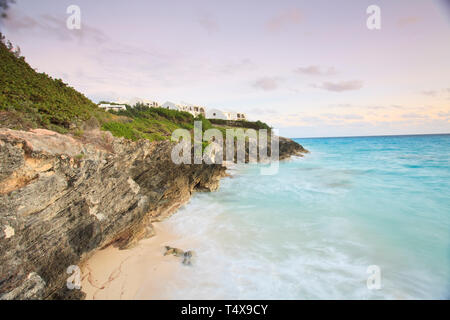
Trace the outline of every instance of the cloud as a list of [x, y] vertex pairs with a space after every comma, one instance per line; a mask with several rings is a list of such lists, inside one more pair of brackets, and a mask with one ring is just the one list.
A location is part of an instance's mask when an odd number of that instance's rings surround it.
[[333, 75], [337, 73], [334, 67], [322, 68], [320, 66], [313, 65], [306, 67], [299, 67], [293, 71], [299, 74], [319, 76], [329, 75]]
[[255, 107], [250, 110], [251, 113], [259, 115], [265, 114], [266, 115], [274, 115], [279, 113], [273, 108], [267, 108]]
[[350, 103], [340, 103], [336, 104], [329, 104], [328, 106], [332, 108], [336, 107], [337, 108], [349, 108], [354, 107], [354, 105]]
[[342, 120], [359, 120], [364, 119], [364, 117], [360, 115], [356, 114], [337, 114], [325, 113], [327, 114], [322, 114], [322, 116], [329, 119]]
[[268, 77], [264, 77], [266, 78], [262, 78], [254, 82], [252, 86], [255, 88], [264, 90], [265, 91], [270, 91], [274, 90], [278, 88], [278, 84], [279, 80], [278, 78]]
[[446, 111], [448, 112], [440, 112], [439, 111], [438, 116], [444, 118], [448, 120], [450, 119], [450, 111]]
[[426, 95], [432, 97], [436, 97], [441, 95], [450, 94], [450, 88], [441, 88], [443, 89], [429, 90], [424, 90], [420, 92], [422, 95]]
[[266, 28], [270, 31], [275, 32], [280, 30], [287, 25], [292, 24], [298, 24], [301, 22], [302, 16], [301, 12], [298, 8], [294, 8], [285, 11], [276, 16], [269, 20], [266, 24]]
[[203, 14], [198, 20], [198, 22], [203, 29], [204, 29], [210, 34], [218, 32], [220, 28], [216, 21], [209, 15], [207, 14]]
[[425, 90], [421, 92], [423, 95], [432, 96], [433, 96], [433, 97], [437, 95], [437, 92], [433, 90]]
[[358, 80], [354, 80], [352, 81], [330, 82], [324, 82], [320, 85], [313, 85], [313, 87], [323, 89], [328, 91], [337, 92], [342, 92], [347, 91], [358, 90], [362, 88], [363, 86], [363, 82]]
[[407, 119], [426, 119], [430, 117], [427, 115], [415, 113], [405, 113], [407, 114], [402, 114], [401, 117]]
[[349, 103], [341, 103], [337, 104], [329, 104], [328, 107], [335, 108], [354, 108], [372, 110], [372, 111], [379, 110], [393, 110], [391, 109], [399, 110], [406, 109], [406, 107], [399, 105], [357, 105]]
[[397, 22], [398, 25], [402, 27], [418, 23], [419, 21], [420, 23], [421, 18], [416, 16], [407, 16], [409, 17], [404, 17], [400, 18]]
[[222, 66], [218, 69], [218, 72], [222, 74], [233, 74], [238, 73], [244, 71], [254, 70], [256, 67], [254, 63], [253, 63], [251, 59], [246, 58], [238, 61], [228, 63]]
[[47, 14], [41, 15], [35, 18], [25, 15], [18, 14], [17, 11], [12, 10], [5, 25], [9, 29], [16, 31], [14, 32], [28, 31], [33, 30], [38, 32], [42, 32], [47, 36], [52, 36], [62, 41], [83, 40], [94, 42], [97, 44], [108, 41], [108, 37], [103, 32], [84, 23], [82, 23], [80, 30], [69, 30], [66, 26], [66, 21]]

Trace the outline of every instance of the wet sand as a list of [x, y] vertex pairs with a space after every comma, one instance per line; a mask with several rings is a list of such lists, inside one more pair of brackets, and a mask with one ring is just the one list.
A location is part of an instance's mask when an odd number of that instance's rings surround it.
[[[178, 284], [183, 286], [183, 275], [190, 267], [182, 264], [182, 259], [172, 255], [164, 256], [166, 246], [176, 247], [185, 251], [194, 249], [196, 242], [195, 237], [188, 239], [183, 238], [172, 230], [170, 219], [153, 224], [156, 235], [150, 239], [142, 240], [133, 248], [125, 250], [120, 250], [112, 246], [98, 251], [81, 266], [82, 276], [82, 291], [86, 293], [86, 300], [156, 300], [171, 299], [169, 280], [176, 278]], [[236, 173], [236, 166], [226, 162], [228, 177], [233, 177]]]
[[164, 256], [166, 245], [183, 249], [188, 249], [185, 243], [171, 231], [168, 221], [154, 224], [156, 235], [152, 238], [140, 241], [136, 247], [127, 250], [123, 250], [110, 246], [95, 253], [91, 258], [87, 260], [81, 268], [82, 272], [82, 291], [86, 293], [86, 300], [96, 300], [121, 299], [125, 300], [138, 299], [170, 299], [167, 292], [166, 283], [169, 278], [183, 271], [186, 266], [182, 265], [181, 259], [174, 256]]

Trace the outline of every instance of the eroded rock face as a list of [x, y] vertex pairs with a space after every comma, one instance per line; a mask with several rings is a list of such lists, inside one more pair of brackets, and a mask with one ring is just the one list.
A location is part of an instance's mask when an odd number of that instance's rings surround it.
[[[226, 175], [223, 165], [176, 165], [170, 160], [173, 146], [170, 142], [151, 142], [144, 140], [136, 142], [113, 138], [108, 132], [92, 131], [83, 139], [79, 140], [47, 130], [37, 129], [29, 132], [0, 129], [0, 299], [82, 299], [81, 290], [67, 290], [66, 281], [70, 275], [66, 273], [69, 266], [78, 265], [96, 250], [111, 244], [124, 248], [132, 246], [139, 240], [153, 235], [152, 222], [166, 218], [188, 200], [194, 191], [215, 191], [218, 187], [220, 178]], [[306, 152], [300, 145], [289, 139], [280, 138], [280, 159]]]
[[108, 148], [102, 148], [103, 141], [97, 145], [82, 143], [70, 137], [45, 130], [35, 130], [28, 132], [0, 129], [0, 296], [4, 299], [80, 298], [78, 289], [70, 292], [66, 289], [67, 267], [77, 265], [97, 249], [112, 243], [123, 248], [129, 247], [141, 239], [153, 235], [151, 222], [165, 218], [187, 201], [196, 189], [213, 191], [218, 188], [219, 180], [225, 174], [225, 168], [220, 165], [174, 165], [170, 157], [172, 145], [168, 142], [151, 142], [147, 141], [131, 142], [106, 136], [110, 142]]
[[297, 143], [291, 139], [282, 137], [279, 137], [279, 159], [282, 160], [288, 158], [293, 155], [298, 156], [304, 156], [302, 155], [310, 152], [307, 150], [301, 145]]

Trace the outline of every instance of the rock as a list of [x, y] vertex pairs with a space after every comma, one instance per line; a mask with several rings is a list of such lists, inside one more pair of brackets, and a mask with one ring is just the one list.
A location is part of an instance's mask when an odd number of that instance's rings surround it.
[[30, 300], [37, 299], [42, 294], [45, 289], [45, 283], [40, 276], [33, 272], [29, 274], [26, 278], [21, 284], [20, 286], [7, 293], [0, 296], [0, 300], [10, 300], [15, 299]]
[[[309, 151], [303, 148], [304, 147], [291, 139], [282, 137], [278, 137], [279, 149], [278, 160], [284, 160], [292, 156], [297, 156], [301, 157], [305, 154], [309, 153]], [[245, 163], [254, 162], [258, 161], [265, 162], [271, 161], [271, 157], [272, 153], [271, 148], [271, 140], [269, 136], [267, 143], [266, 159], [260, 158], [259, 151], [259, 147], [260, 146], [256, 145], [254, 150], [256, 151], [256, 157], [254, 157], [254, 154], [250, 154], [249, 142], [246, 142], [245, 151], [244, 157]], [[237, 144], [235, 141], [234, 154], [234, 162], [236, 163], [238, 156], [237, 148]], [[223, 157], [225, 163], [226, 158], [227, 146], [225, 141], [223, 147], [224, 152]]]
[[192, 265], [192, 264], [191, 260], [193, 256], [193, 252], [192, 251], [188, 251], [183, 254], [183, 259], [182, 263], [185, 265], [189, 265], [188, 266]]
[[184, 265], [188, 265], [188, 266], [192, 265], [191, 260], [191, 259], [193, 256], [193, 251], [188, 251], [184, 252], [183, 250], [177, 248], [169, 247], [171, 246], [167, 246], [165, 247], [166, 251], [164, 254], [164, 256], [171, 255], [173, 255], [177, 257], [183, 258], [182, 263]]
[[[69, 290], [66, 285], [68, 267], [81, 264], [97, 250], [112, 244], [122, 249], [131, 247], [140, 240], [154, 235], [152, 222], [164, 220], [173, 213], [190, 198], [194, 191], [213, 191], [218, 188], [220, 179], [225, 176], [226, 168], [219, 164], [175, 165], [171, 159], [171, 152], [174, 145], [168, 141], [151, 142], [144, 140], [135, 142], [115, 138], [108, 132], [93, 130], [79, 139], [42, 129], [27, 131], [18, 131], [0, 128], [0, 298], [5, 299], [80, 299], [84, 297], [80, 290]], [[281, 139], [280, 144], [280, 158], [305, 152], [304, 148], [289, 139]], [[170, 248], [172, 254], [183, 258], [183, 264], [191, 265], [192, 251], [184, 252], [180, 249]]]
[[282, 160], [289, 158], [291, 156], [303, 156], [303, 154], [305, 154], [309, 153], [309, 151], [305, 149], [304, 148], [304, 147], [291, 139], [282, 137], [279, 137], [279, 159]]
[[167, 246], [165, 247], [166, 251], [164, 255], [173, 255], [177, 257], [183, 257], [185, 253], [184, 252], [183, 250], [177, 248], [173, 248], [169, 246]]
[[[0, 295], [5, 299], [43, 299], [82, 298], [82, 294], [66, 288], [67, 268], [72, 265], [79, 265], [98, 249], [112, 244], [122, 248], [127, 248], [136, 244], [139, 240], [153, 235], [152, 222], [162, 220], [169, 216], [185, 203], [196, 190], [215, 191], [218, 187], [220, 178], [225, 175], [225, 168], [220, 165], [175, 165], [171, 160], [172, 145], [169, 141], [155, 142], [143, 141], [133, 142], [122, 139], [102, 140], [83, 143], [68, 136], [45, 130], [19, 131], [0, 129], [1, 162], [0, 167]], [[95, 136], [103, 137], [102, 132], [98, 132]]]

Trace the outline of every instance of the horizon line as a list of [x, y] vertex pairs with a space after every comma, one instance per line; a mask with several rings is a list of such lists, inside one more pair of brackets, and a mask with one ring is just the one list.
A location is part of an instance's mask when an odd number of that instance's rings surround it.
[[395, 137], [416, 136], [422, 136], [443, 135], [450, 135], [450, 133], [425, 133], [423, 134], [396, 134], [376, 135], [371, 135], [363, 136], [359, 135], [353, 136], [327, 136], [307, 137], [292, 137], [289, 139], [314, 139], [335, 138], [358, 138], [379, 137]]

